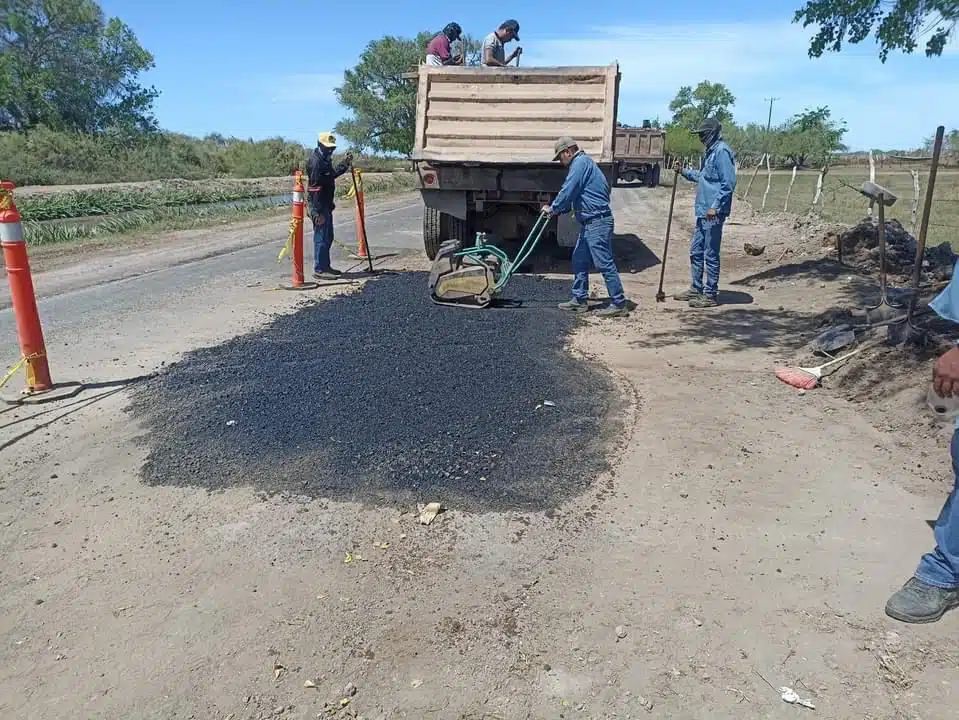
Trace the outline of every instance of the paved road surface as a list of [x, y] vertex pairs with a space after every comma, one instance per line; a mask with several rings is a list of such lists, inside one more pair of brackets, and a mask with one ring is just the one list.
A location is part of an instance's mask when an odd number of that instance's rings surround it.
[[[277, 254], [285, 239], [286, 222], [242, 228], [222, 228], [193, 233], [191, 242], [132, 252], [93, 254], [74, 266], [37, 274], [35, 278], [40, 313], [52, 363], [64, 351], [54, 350], [64, 342], [90, 349], [94, 339], [113, 334], [119, 353], [121, 335], [147, 323], [175, 323], [179, 313], [208, 313], [230, 301], [230, 284], [249, 295], [248, 286], [259, 285], [266, 288], [289, 282], [289, 261], [277, 264]], [[380, 210], [372, 211], [367, 219], [367, 233], [375, 253], [421, 249], [421, 203], [416, 196], [407, 195], [390, 201], [380, 201]], [[19, 357], [16, 329], [7, 287], [0, 288], [0, 359], [9, 365]], [[336, 240], [355, 248], [356, 230], [350, 208], [344, 207], [335, 217]], [[356, 264], [338, 245], [333, 248], [334, 265], [344, 269]], [[308, 225], [305, 234], [305, 260], [308, 280], [312, 265], [312, 234]], [[226, 295], [210, 292], [226, 289]]]

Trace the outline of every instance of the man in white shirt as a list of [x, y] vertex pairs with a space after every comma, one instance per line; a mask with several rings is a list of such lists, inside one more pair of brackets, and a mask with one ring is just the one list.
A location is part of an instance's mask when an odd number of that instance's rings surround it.
[[505, 43], [515, 40], [519, 42], [519, 23], [514, 19], [509, 19], [502, 23], [497, 30], [491, 33], [484, 38], [482, 49], [483, 61], [483, 66], [504, 67], [522, 54], [522, 47], [517, 47], [509, 56], [505, 56]]

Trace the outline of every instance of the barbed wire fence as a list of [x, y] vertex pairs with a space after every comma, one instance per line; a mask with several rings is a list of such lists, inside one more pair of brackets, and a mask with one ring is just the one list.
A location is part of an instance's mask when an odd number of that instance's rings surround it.
[[[868, 153], [864, 163], [832, 163], [817, 170], [795, 166], [775, 168], [764, 159], [759, 167], [741, 167], [736, 197], [750, 204], [759, 213], [780, 212], [813, 217], [825, 222], [852, 224], [874, 217], [874, 205], [857, 191], [865, 180], [875, 182], [896, 194], [898, 200], [891, 212], [887, 210], [887, 222], [896, 220], [915, 237], [919, 226], [933, 160], [932, 154], [920, 156]], [[947, 241], [959, 244], [959, 168], [951, 150], [943, 152], [940, 158], [950, 160], [937, 166], [937, 179], [931, 201], [928, 224], [930, 245]]]

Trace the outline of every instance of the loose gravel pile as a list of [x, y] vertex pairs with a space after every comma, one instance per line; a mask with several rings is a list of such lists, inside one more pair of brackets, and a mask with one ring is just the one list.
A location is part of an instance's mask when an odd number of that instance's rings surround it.
[[582, 491], [605, 466], [604, 456], [618, 425], [614, 418], [620, 394], [598, 366], [572, 358], [562, 347], [578, 319], [555, 309], [555, 303], [568, 298], [568, 283], [523, 277], [513, 279], [507, 293], [523, 306], [476, 310], [439, 307], [428, 299], [425, 273], [409, 273], [370, 281], [362, 292], [311, 305], [293, 314], [278, 317], [268, 328], [189, 355], [137, 390], [130, 410], [143, 426], [150, 453], [142, 474], [149, 484], [199, 486], [212, 490], [246, 485], [267, 492], [391, 504], [438, 501], [466, 510], [549, 509]]

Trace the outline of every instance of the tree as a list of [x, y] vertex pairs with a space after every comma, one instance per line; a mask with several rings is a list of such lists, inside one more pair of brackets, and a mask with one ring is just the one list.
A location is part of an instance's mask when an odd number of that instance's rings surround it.
[[821, 0], [810, 0], [794, 14], [793, 23], [802, 21], [803, 27], [818, 25], [818, 30], [811, 40], [808, 52], [810, 57], [820, 57], [826, 52], [840, 52], [844, 41], [856, 45], [873, 33], [879, 45], [879, 58], [884, 64], [890, 51], [897, 50], [910, 54], [915, 50], [920, 39], [926, 39], [925, 52], [927, 57], [941, 56], [946, 44], [953, 33], [959, 20], [959, 1], [955, 0]]
[[846, 130], [845, 121], [836, 121], [831, 118], [831, 110], [827, 107], [823, 106], [813, 109], [807, 109], [802, 113], [794, 116], [782, 127], [777, 129], [775, 151], [787, 159], [792, 166], [804, 167], [810, 160], [817, 166], [828, 165], [833, 154], [847, 150], [842, 140]]
[[732, 118], [730, 107], [735, 104], [735, 96], [721, 83], [714, 83], [704, 80], [697, 85], [695, 89], [690, 86], [682, 86], [673, 100], [669, 105], [669, 110], [673, 113], [672, 124], [681, 126], [691, 130], [698, 128], [707, 117], [714, 117], [721, 122], [729, 122]]
[[415, 123], [416, 84], [404, 76], [417, 67], [425, 55], [425, 48], [433, 34], [423, 31], [415, 38], [388, 36], [370, 42], [361, 55], [359, 63], [351, 70], [345, 70], [343, 85], [335, 90], [338, 101], [351, 112], [352, 117], [340, 120], [334, 129], [360, 151], [401, 154], [408, 158], [412, 153], [414, 143]]
[[92, 133], [108, 131], [125, 136], [157, 129], [151, 108], [158, 93], [154, 87], [143, 87], [138, 80], [139, 75], [154, 66], [154, 57], [140, 45], [131, 29], [116, 18], [106, 19], [100, 6], [91, 0], [0, 0], [0, 129], [25, 131], [42, 124], [55, 129]]
[[479, 66], [482, 61], [482, 39], [477, 39], [467, 34], [463, 34], [458, 42], [454, 46], [454, 54], [463, 54], [465, 59], [465, 66]]
[[758, 163], [767, 147], [767, 135], [765, 126], [759, 123], [749, 123], [742, 127], [732, 123], [723, 128], [723, 137], [733, 150], [741, 164], [752, 165]]
[[[952, 157], [954, 162], [959, 161], [959, 129], [955, 128], [944, 133], [942, 150], [942, 154], [945, 158]], [[924, 140], [923, 145], [924, 151], [931, 154], [933, 150], [935, 138], [933, 135]]]
[[704, 150], [703, 146], [699, 138], [682, 125], [671, 124], [666, 127], [666, 149], [669, 154], [676, 156], [683, 157], [701, 154]]

